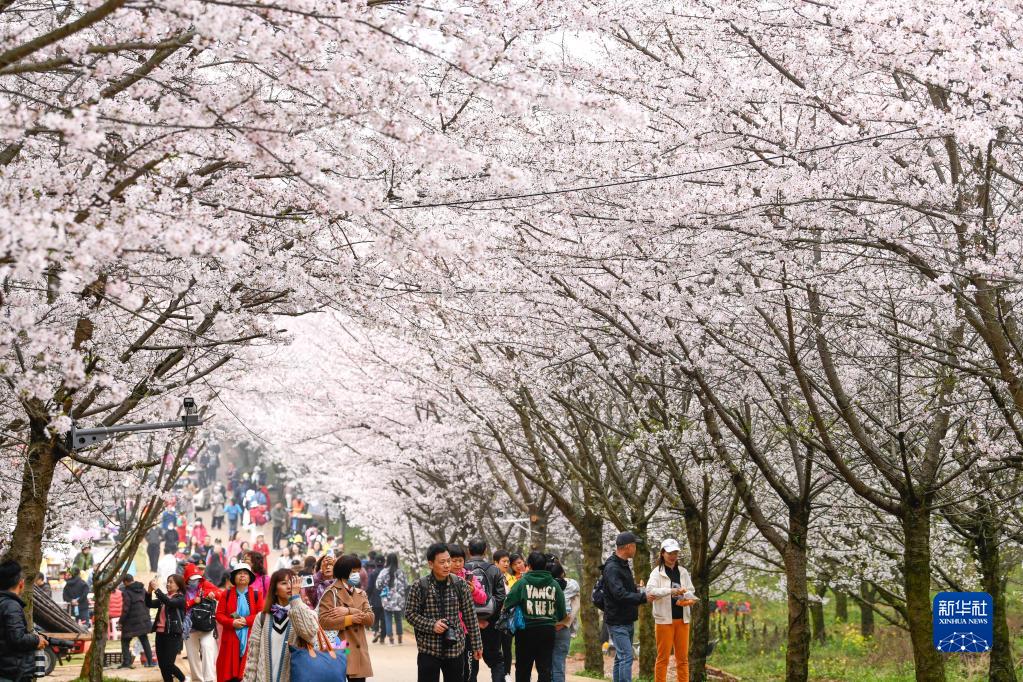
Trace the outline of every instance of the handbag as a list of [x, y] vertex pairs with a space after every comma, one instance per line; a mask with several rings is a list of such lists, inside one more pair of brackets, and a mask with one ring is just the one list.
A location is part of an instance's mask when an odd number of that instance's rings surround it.
[[525, 617], [521, 605], [517, 605], [509, 609], [504, 609], [494, 627], [499, 631], [508, 635], [512, 635], [516, 632], [525, 628]]
[[290, 652], [290, 673], [292, 682], [345, 682], [347, 673], [347, 656], [345, 652], [336, 650], [331, 646], [322, 628], [317, 627], [318, 652], [310, 642], [303, 647], [289, 646]]

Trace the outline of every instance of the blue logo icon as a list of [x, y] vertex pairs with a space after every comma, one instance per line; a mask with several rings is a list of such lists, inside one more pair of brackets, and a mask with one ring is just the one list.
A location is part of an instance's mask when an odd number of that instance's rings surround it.
[[940, 592], [933, 599], [933, 639], [935, 648], [939, 651], [949, 653], [980, 653], [990, 651], [993, 639], [993, 599], [987, 592]]

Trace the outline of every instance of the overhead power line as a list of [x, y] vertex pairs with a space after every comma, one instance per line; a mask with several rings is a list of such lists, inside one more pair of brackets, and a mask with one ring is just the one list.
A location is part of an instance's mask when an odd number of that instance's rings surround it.
[[511, 200], [535, 198], [615, 187], [682, 177], [764, 163], [775, 160], [790, 158], [891, 137], [918, 130], [917, 125], [907, 128], [851, 140], [777, 154], [744, 161], [660, 175], [652, 175], [601, 183], [519, 194], [510, 194], [468, 199], [390, 206], [389, 210], [404, 210], [441, 207], [462, 206]]

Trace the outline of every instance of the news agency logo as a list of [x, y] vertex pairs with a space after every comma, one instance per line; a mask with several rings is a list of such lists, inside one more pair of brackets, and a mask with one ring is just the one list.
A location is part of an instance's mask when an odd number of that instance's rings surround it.
[[939, 651], [949, 653], [980, 653], [990, 651], [993, 639], [993, 599], [987, 592], [940, 592], [933, 599], [933, 639], [935, 648]]

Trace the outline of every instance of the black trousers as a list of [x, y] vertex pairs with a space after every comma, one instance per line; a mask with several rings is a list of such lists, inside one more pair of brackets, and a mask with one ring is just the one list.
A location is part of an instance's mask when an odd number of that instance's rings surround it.
[[275, 551], [279, 549], [280, 545], [280, 541], [283, 536], [283, 526], [274, 525], [272, 528], [272, 549]]
[[[121, 642], [122, 664], [127, 665], [132, 662], [132, 655], [130, 650], [130, 646], [134, 637], [122, 637]], [[144, 664], [153, 663], [153, 657], [148, 635], [139, 635], [138, 638], [142, 645], [144, 657]]]
[[374, 622], [371, 630], [380, 637], [382, 642], [384, 634], [384, 610], [382, 606], [379, 607], [373, 606], [372, 610], [374, 617]]
[[418, 673], [417, 682], [439, 682], [442, 672], [444, 682], [464, 682], [465, 651], [462, 654], [449, 659], [436, 657], [419, 651], [417, 659]]
[[538, 673], [537, 682], [552, 682], [552, 662], [555, 637], [555, 629], [553, 625], [547, 625], [523, 629], [515, 634], [516, 657], [515, 662], [516, 673], [515, 682], [530, 682], [534, 664]]
[[151, 572], [156, 573], [160, 556], [160, 543], [147, 545], [147, 554]]
[[171, 634], [156, 632], [155, 637], [155, 646], [157, 659], [163, 682], [184, 681], [186, 677], [176, 665], [176, 658], [182, 647], [182, 638], [180, 634]]
[[[492, 682], [505, 682], [506, 667], [503, 650], [504, 640], [504, 635], [493, 627], [493, 623], [481, 631], [483, 646], [483, 660], [490, 669]], [[472, 657], [470, 675], [467, 682], [477, 682], [481, 663]]]
[[502, 654], [502, 658], [504, 662], [504, 670], [506, 674], [510, 674], [511, 672], [513, 660], [512, 651], [512, 647], [514, 639], [513, 635], [501, 633]]

